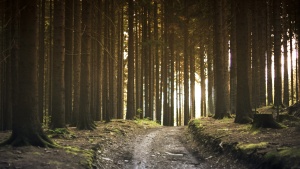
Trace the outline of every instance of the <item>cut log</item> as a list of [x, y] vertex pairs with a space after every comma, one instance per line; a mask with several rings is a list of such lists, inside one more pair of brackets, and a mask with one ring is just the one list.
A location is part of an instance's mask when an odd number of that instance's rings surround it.
[[276, 122], [273, 117], [272, 114], [254, 114], [253, 122], [252, 127], [253, 128], [270, 128], [279, 129], [283, 128], [283, 126]]

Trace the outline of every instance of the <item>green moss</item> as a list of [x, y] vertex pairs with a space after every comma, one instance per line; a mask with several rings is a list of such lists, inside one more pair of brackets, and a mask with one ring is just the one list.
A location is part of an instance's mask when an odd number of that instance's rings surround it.
[[82, 159], [79, 163], [85, 167], [86, 168], [92, 168], [92, 166], [94, 154], [93, 150], [84, 150], [77, 147], [66, 146], [68, 147], [63, 147], [63, 150], [64, 148], [66, 152], [74, 155], [78, 155], [82, 157]]
[[188, 124], [188, 126], [196, 129], [203, 129], [203, 125], [201, 124], [201, 120], [199, 119], [192, 119], [194, 120], [190, 120]]
[[49, 164], [53, 164], [57, 166], [64, 164], [62, 162], [50, 160], [48, 163]]
[[160, 124], [154, 121], [147, 118], [143, 118], [145, 119], [135, 119], [134, 122], [139, 125], [145, 126], [145, 125], [149, 127], [156, 127], [160, 126]]
[[284, 147], [282, 148], [276, 150], [278, 151], [273, 151], [266, 154], [265, 156], [267, 159], [275, 157], [275, 156], [280, 158], [283, 157], [293, 157], [300, 158], [300, 148], [292, 148]]
[[39, 152], [34, 152], [31, 154], [39, 156], [42, 154]]
[[274, 168], [274, 166], [278, 168], [278, 166], [281, 168], [298, 168], [300, 165], [300, 148], [296, 148], [284, 147], [267, 153], [264, 157], [265, 159], [265, 163], [269, 166]]
[[75, 134], [71, 132], [66, 128], [57, 128], [55, 129], [51, 129], [47, 130], [47, 132], [45, 133], [47, 133], [49, 138], [55, 138], [59, 137], [60, 139], [60, 137], [68, 139], [71, 139], [75, 137]]
[[267, 142], [262, 142], [258, 143], [254, 144], [255, 143], [248, 144], [244, 144], [242, 143], [237, 145], [239, 149], [247, 151], [248, 150], [252, 150], [256, 149], [265, 148], [267, 147], [269, 143]]
[[81, 155], [85, 158], [81, 161], [80, 162], [81, 166], [82, 165], [86, 168], [93, 168], [92, 163], [93, 165], [93, 159], [94, 155], [92, 150], [83, 150], [83, 154]]
[[70, 154], [77, 155], [77, 154], [82, 152], [83, 150], [80, 149], [76, 147], [66, 146], [68, 147], [63, 147], [63, 150], [64, 148], [66, 152]]

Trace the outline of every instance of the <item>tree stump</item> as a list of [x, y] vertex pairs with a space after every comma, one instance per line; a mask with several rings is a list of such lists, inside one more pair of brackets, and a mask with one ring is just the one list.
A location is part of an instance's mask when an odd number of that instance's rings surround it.
[[283, 128], [282, 125], [281, 125], [275, 121], [272, 115], [273, 114], [254, 114], [253, 122], [252, 127], [253, 128], [270, 128], [279, 129]]

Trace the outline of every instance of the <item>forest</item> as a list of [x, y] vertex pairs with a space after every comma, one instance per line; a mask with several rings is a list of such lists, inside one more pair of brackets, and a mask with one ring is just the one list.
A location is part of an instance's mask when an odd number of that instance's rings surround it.
[[79, 130], [96, 130], [96, 121], [109, 122], [113, 119], [125, 119], [129, 120], [146, 118], [155, 121], [164, 126], [185, 126], [192, 119], [209, 116], [218, 119], [234, 117], [234, 123], [243, 124], [252, 122], [256, 109], [266, 106], [272, 106], [278, 109], [286, 108], [299, 102], [300, 88], [299, 32], [300, 28], [299, 12], [300, 0], [295, 0], [139, 0], [0, 0], [0, 131], [12, 130], [11, 136], [0, 145], [9, 144], [15, 146], [29, 145], [45, 147], [54, 147], [58, 146], [43, 132], [45, 128], [55, 129], [60, 128], [75, 127]]

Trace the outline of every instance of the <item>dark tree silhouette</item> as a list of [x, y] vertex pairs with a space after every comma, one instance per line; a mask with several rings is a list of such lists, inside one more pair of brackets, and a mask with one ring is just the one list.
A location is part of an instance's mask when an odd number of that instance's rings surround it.
[[13, 120], [12, 133], [10, 138], [2, 143], [0, 145], [6, 144], [10, 144], [14, 146], [18, 146], [29, 145], [45, 147], [55, 147], [54, 143], [45, 135], [41, 127], [38, 114], [38, 89], [37, 64], [38, 60], [37, 55], [37, 48], [36, 48], [38, 40], [37, 37], [38, 26], [37, 9], [37, 0], [21, 0], [20, 3], [20, 49], [18, 61], [18, 76], [17, 93], [16, 108], [13, 113]]
[[187, 5], [188, 1], [186, 0], [184, 2], [184, 11], [185, 19], [183, 31], [184, 41], [183, 54], [184, 52], [184, 125], [187, 125], [189, 120], [190, 120], [190, 113], [189, 96], [189, 68], [188, 43], [189, 34], [188, 33], [188, 17], [187, 19], [188, 13]]
[[275, 70], [274, 74], [275, 78], [274, 80], [275, 84], [275, 89], [274, 106], [278, 107], [281, 106], [282, 106], [282, 85], [281, 66], [281, 36], [282, 32], [281, 27], [281, 23], [280, 8], [281, 0], [274, 0], [273, 8], [274, 34], [274, 64]]
[[72, 81], [73, 79], [72, 73], [73, 65], [72, 67], [73, 59], [73, 41], [74, 43], [73, 36], [73, 30], [74, 30], [73, 26], [73, 22], [74, 2], [73, 0], [66, 0], [65, 3], [65, 69], [64, 73], [65, 83], [65, 119], [66, 123], [70, 123], [72, 119], [72, 105], [73, 95], [72, 97], [73, 85]]
[[236, 42], [237, 52], [237, 93], [236, 114], [235, 123], [247, 123], [251, 121], [250, 116], [251, 111], [250, 100], [249, 86], [247, 73], [249, 64], [247, 57], [248, 57], [248, 31], [247, 4], [247, 0], [239, 0], [238, 2], [237, 0], [236, 10], [237, 14], [236, 15], [236, 38], [237, 44]]
[[52, 90], [52, 97], [54, 98], [52, 101], [52, 111], [51, 128], [64, 128], [66, 124], [65, 123], [65, 81], [64, 77], [65, 63], [64, 64], [65, 58], [65, 1], [55, 0], [54, 3], [54, 19], [55, 21], [53, 27], [54, 25], [54, 34], [53, 38], [54, 42], [53, 47], [53, 80], [52, 78], [53, 83]]
[[81, 64], [80, 85], [80, 97], [79, 112], [79, 116], [77, 124], [77, 128], [83, 130], [91, 130], [95, 129], [95, 123], [92, 121], [90, 107], [91, 109], [90, 103], [91, 105], [91, 7], [92, 9], [91, 1], [87, 0], [83, 0], [82, 3], [82, 18], [81, 29], [84, 30], [83, 35], [82, 33], [81, 48]]
[[128, 46], [128, 75], [127, 94], [127, 106], [126, 119], [133, 119], [135, 115], [134, 102], [134, 47], [133, 21], [133, 17], [134, 7], [133, 0], [129, 0], [128, 3]]
[[222, 54], [223, 53], [222, 26], [222, 2], [217, 0], [215, 0], [214, 3], [214, 51], [214, 70], [215, 74], [214, 75], [215, 79], [216, 95], [216, 101], [215, 114], [214, 118], [219, 119], [223, 119], [226, 113], [225, 99], [225, 95], [224, 90], [225, 90], [224, 71], [224, 58]]
[[81, 61], [81, 5], [80, 0], [74, 0], [74, 58], [73, 67], [74, 67], [73, 71], [74, 77], [74, 101], [73, 114], [72, 123], [71, 121], [72, 126], [76, 126], [79, 114], [80, 93], [80, 81]]

